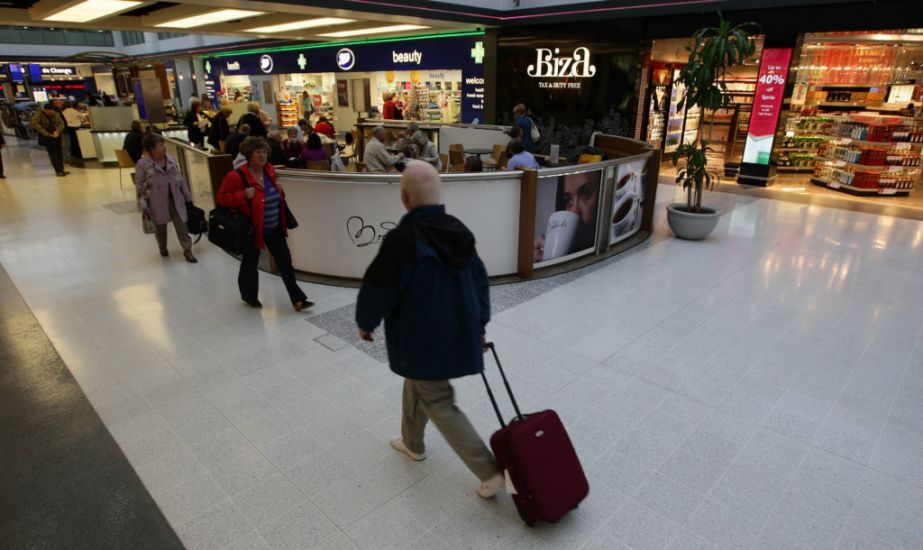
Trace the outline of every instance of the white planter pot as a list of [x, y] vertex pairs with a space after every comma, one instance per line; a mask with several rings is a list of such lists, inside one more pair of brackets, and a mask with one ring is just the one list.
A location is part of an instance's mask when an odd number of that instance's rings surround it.
[[708, 236], [716, 227], [720, 219], [720, 212], [710, 208], [702, 207], [702, 212], [696, 213], [686, 212], [686, 203], [674, 203], [667, 206], [668, 224], [677, 237], [689, 240], [701, 240]]

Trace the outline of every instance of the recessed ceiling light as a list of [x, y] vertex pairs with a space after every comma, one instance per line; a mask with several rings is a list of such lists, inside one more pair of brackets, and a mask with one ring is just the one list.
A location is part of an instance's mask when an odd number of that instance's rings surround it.
[[88, 22], [108, 16], [120, 12], [128, 10], [142, 4], [144, 2], [133, 0], [85, 0], [85, 1], [65, 9], [43, 18], [45, 21], [58, 21], [72, 23], [83, 23]]
[[327, 26], [331, 26], [344, 24], [353, 22], [356, 20], [341, 18], [320, 18], [314, 19], [266, 26], [250, 29], [240, 29], [247, 32], [260, 33], [273, 33]]
[[230, 21], [252, 17], [264, 14], [266, 12], [258, 11], [231, 9], [224, 9], [195, 16], [187, 17], [166, 22], [154, 25], [158, 27], [183, 28], [190, 28]]
[[340, 38], [371, 34], [389, 33], [425, 29], [430, 27], [426, 26], [406, 24], [401, 25], [396, 25], [380, 27], [360, 29], [348, 30], [322, 34], [318, 35], [323, 37]]

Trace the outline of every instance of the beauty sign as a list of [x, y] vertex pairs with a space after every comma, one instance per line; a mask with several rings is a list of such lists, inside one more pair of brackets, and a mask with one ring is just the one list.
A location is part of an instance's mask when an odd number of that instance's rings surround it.
[[791, 48], [777, 48], [763, 50], [746, 143], [742, 162], [765, 165], [769, 165], [773, 142], [782, 104], [791, 55]]

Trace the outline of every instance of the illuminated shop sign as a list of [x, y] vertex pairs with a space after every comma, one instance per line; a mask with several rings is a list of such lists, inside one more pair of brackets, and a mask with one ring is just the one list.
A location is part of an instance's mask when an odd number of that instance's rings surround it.
[[45, 76], [74, 76], [77, 74], [75, 66], [41, 66], [41, 74]]
[[398, 52], [392, 50], [392, 59], [394, 63], [412, 63], [417, 65], [421, 64], [423, 55], [421, 51], [414, 50], [411, 52]]
[[568, 56], [560, 56], [561, 48], [536, 48], [536, 62], [528, 66], [526, 71], [529, 76], [535, 78], [563, 79], [559, 81], [542, 81], [538, 83], [540, 88], [563, 89], [581, 89], [581, 82], [568, 80], [575, 78], [592, 78], [596, 73], [596, 66], [590, 63], [591, 53], [587, 47], [578, 47]]
[[272, 57], [268, 55], [262, 55], [260, 59], [260, 69], [265, 73], [271, 73], [273, 69], [273, 65], [274, 65]]
[[226, 65], [228, 71], [239, 71], [241, 68], [240, 62], [236, 61], [232, 62], [227, 62]]
[[355, 65], [356, 57], [353, 51], [348, 48], [342, 48], [337, 52], [336, 57], [337, 66], [341, 69], [347, 71], [352, 69]]

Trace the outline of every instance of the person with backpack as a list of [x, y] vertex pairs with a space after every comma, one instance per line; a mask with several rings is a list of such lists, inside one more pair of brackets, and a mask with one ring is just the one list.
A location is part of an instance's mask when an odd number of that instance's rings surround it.
[[534, 153], [534, 147], [535, 133], [534, 122], [527, 114], [526, 107], [521, 103], [514, 106], [513, 113], [515, 118], [514, 125], [520, 129], [522, 133], [521, 137], [525, 150], [530, 153]]
[[396, 228], [387, 233], [376, 256], [365, 273], [358, 297], [355, 317], [361, 339], [370, 342], [377, 327], [384, 319], [386, 344], [391, 371], [404, 378], [401, 436], [391, 440], [391, 447], [415, 461], [425, 460], [424, 430], [430, 419], [471, 472], [480, 480], [475, 492], [482, 498], [491, 498], [504, 486], [504, 477], [492, 454], [464, 414], [456, 405], [451, 380], [484, 371], [485, 328], [490, 319], [489, 283], [485, 267], [476, 250], [474, 236], [460, 220], [448, 214], [441, 200], [440, 175], [430, 163], [414, 160], [407, 163], [401, 178], [401, 201], [407, 211]]

